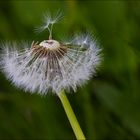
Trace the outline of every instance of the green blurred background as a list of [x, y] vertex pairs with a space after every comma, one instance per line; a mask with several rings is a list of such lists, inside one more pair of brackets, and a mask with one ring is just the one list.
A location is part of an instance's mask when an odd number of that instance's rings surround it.
[[[49, 36], [47, 32], [39, 33], [40, 34], [34, 33], [34, 28], [42, 23], [41, 19], [42, 15], [45, 11], [55, 12], [59, 9], [63, 11], [64, 19], [54, 27], [53, 34], [54, 38], [59, 40], [61, 37], [66, 38], [80, 31], [84, 32], [87, 30], [93, 32], [102, 47], [104, 56], [104, 60], [101, 67], [96, 76], [92, 79], [84, 86], [78, 89], [76, 94], [67, 94], [70, 101], [87, 139], [100, 140], [133, 140], [140, 139], [140, 0], [124, 1], [107, 0], [95, 1], [78, 1], [74, 0], [64, 1], [39, 1], [35, 0], [25, 1], [8, 1], [0, 0], [0, 40], [31, 40], [40, 41], [45, 39]], [[5, 77], [1, 72], [0, 75], [0, 139], [74, 139], [75, 137], [59, 100], [57, 96], [50, 94], [44, 97], [34, 94], [32, 95], [14, 87]]]

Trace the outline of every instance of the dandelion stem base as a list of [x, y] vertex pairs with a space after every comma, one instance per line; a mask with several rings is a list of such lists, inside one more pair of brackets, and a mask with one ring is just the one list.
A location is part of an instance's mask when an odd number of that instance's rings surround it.
[[69, 102], [67, 98], [67, 96], [66, 96], [64, 91], [61, 91], [60, 95], [59, 93], [59, 97], [66, 113], [72, 128], [74, 132], [77, 139], [78, 140], [85, 140], [86, 139], [83, 133], [79, 124], [75, 115]]

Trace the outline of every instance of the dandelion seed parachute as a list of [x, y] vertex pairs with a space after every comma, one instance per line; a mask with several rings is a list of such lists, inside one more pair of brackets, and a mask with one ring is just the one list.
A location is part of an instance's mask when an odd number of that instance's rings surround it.
[[[25, 90], [25, 91], [36, 92], [42, 95], [47, 94], [48, 90], [51, 90], [58, 95], [60, 91], [65, 89], [68, 90], [72, 88], [75, 92], [77, 86], [83, 85], [86, 81], [90, 79], [95, 72], [100, 63], [100, 50], [95, 40], [88, 33], [83, 35], [76, 35], [70, 42], [66, 44], [60, 41], [59, 42], [50, 38], [39, 43], [38, 42], [30, 44], [24, 43], [20, 44], [14, 43], [5, 43], [2, 45], [3, 51], [2, 50], [1, 60], [0, 64], [7, 78], [15, 85]], [[20, 46], [25, 48], [19, 51]]]

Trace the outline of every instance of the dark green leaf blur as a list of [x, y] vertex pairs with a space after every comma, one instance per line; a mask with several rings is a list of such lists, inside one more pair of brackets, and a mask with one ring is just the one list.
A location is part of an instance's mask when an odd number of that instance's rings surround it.
[[[29, 41], [31, 40], [40, 41], [48, 38], [48, 32], [46, 31], [42, 33], [35, 33], [34, 28], [42, 23], [41, 19], [44, 12], [49, 11], [53, 13], [60, 9], [63, 12], [64, 18], [61, 22], [55, 25], [53, 32], [53, 37], [57, 40], [71, 36], [76, 32], [92, 32], [103, 50], [103, 57], [104, 59], [100, 68], [97, 73], [86, 85], [81, 88], [78, 88], [77, 92], [73, 94], [67, 94], [79, 122], [87, 138], [91, 140], [133, 140], [140, 139], [140, 0], [123, 0], [115, 1], [117, 0], [81, 1], [72, 0], [66, 1], [47, 1], [27, 0], [23, 1], [19, 0], [12, 1], [0, 0], [0, 40], [18, 41], [23, 40]], [[75, 137], [65, 113], [57, 96], [50, 93], [46, 96], [42, 97], [37, 94], [26, 93], [12, 85], [1, 72], [0, 75], [0, 139], [49, 139], [53, 140], [60, 139], [75, 139]]]

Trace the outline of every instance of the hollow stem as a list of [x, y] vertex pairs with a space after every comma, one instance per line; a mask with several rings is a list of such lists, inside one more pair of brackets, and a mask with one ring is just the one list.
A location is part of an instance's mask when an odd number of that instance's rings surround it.
[[85, 140], [86, 139], [83, 133], [76, 117], [68, 100], [67, 96], [66, 96], [64, 91], [60, 91], [62, 92], [59, 94], [59, 97], [63, 106], [65, 111], [70, 123], [74, 133], [77, 139], [78, 140]]

